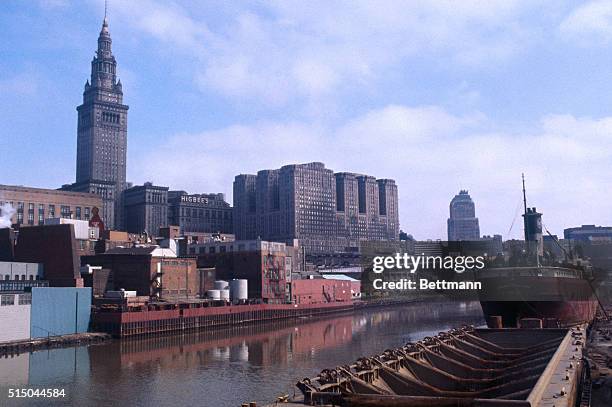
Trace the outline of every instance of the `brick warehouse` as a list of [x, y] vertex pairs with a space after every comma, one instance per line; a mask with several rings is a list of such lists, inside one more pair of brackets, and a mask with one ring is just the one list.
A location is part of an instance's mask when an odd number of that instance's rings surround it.
[[[101, 266], [107, 273], [94, 273], [94, 280], [91, 284], [95, 287], [103, 287], [107, 290], [115, 290], [124, 289], [130, 291], [136, 291], [138, 296], [158, 297], [165, 299], [195, 298], [201, 294], [200, 272], [197, 267], [196, 258], [169, 257], [156, 255], [158, 249], [155, 245], [148, 247], [120, 248], [111, 249], [105, 253], [91, 256], [82, 256], [81, 265]], [[96, 279], [106, 279], [100, 282]]]
[[221, 242], [198, 244], [198, 267], [215, 268], [216, 272], [216, 278], [221, 280], [242, 279], [248, 279], [248, 297], [254, 299], [261, 299], [266, 303], [284, 303], [290, 301], [290, 289], [291, 273], [297, 264], [297, 250], [282, 243], [255, 240], [251, 241]]

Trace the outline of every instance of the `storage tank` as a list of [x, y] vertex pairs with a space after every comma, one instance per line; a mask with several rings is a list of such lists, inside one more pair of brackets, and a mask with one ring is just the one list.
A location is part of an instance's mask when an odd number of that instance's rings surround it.
[[230, 283], [230, 292], [232, 301], [248, 300], [248, 280], [244, 279], [233, 279]]
[[220, 299], [223, 300], [229, 301], [230, 297], [230, 290], [228, 289], [222, 289], [224, 290], [220, 290]]
[[217, 290], [221, 290], [228, 289], [228, 282], [223, 280], [218, 280], [214, 282], [214, 289]]
[[214, 289], [212, 290], [208, 290], [207, 292], [207, 296], [209, 299], [216, 300], [220, 300], [220, 290]]

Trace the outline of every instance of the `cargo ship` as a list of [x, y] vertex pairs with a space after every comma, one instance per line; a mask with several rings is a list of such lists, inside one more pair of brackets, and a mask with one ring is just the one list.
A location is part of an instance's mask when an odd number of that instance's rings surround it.
[[476, 277], [483, 284], [479, 294], [479, 299], [489, 328], [516, 327], [521, 319], [532, 318], [541, 320], [546, 327], [568, 326], [592, 321], [595, 317], [599, 303], [593, 284], [593, 276], [586, 262], [572, 258], [553, 236], [553, 240], [565, 255], [565, 259], [561, 262], [546, 261], [550, 264], [543, 264], [544, 260], [542, 214], [537, 212], [536, 207], [528, 208], [525, 191], [525, 182], [523, 176], [523, 191], [525, 242], [525, 258], [521, 259], [522, 266], [510, 267], [486, 267]]

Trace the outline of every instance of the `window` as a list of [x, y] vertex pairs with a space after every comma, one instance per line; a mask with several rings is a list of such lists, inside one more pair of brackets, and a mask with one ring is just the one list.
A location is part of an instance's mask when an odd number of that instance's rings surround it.
[[88, 220], [90, 219], [90, 209], [89, 207], [85, 207], [84, 212], [85, 219]]
[[3, 306], [14, 305], [14, 295], [1, 295], [0, 298], [0, 306]]
[[51, 205], [53, 204], [49, 205], [49, 218], [55, 218], [55, 205]]
[[76, 219], [80, 220], [81, 218], [81, 207], [76, 207]]
[[20, 294], [18, 298], [18, 304], [21, 305], [27, 305], [31, 304], [31, 294]]

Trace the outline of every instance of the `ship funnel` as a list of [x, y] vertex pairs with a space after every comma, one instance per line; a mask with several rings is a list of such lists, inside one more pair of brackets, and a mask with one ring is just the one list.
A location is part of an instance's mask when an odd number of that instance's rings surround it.
[[529, 254], [532, 255], [543, 256], [543, 245], [542, 222], [542, 214], [537, 212], [536, 207], [528, 208], [527, 212], [523, 215], [524, 219], [525, 239], [528, 249]]

